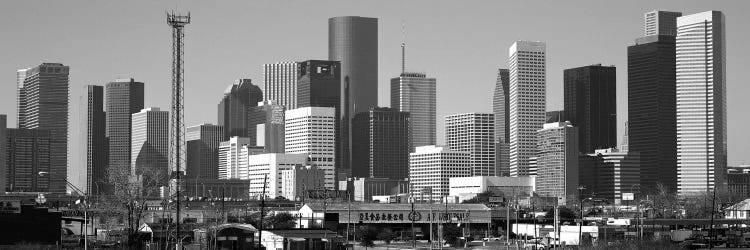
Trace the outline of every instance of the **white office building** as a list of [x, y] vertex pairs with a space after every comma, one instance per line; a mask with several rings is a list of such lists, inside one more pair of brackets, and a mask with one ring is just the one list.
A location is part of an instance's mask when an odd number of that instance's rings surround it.
[[700, 192], [707, 192], [715, 187], [722, 189], [726, 188], [727, 139], [726, 84], [725, 78], [726, 68], [725, 18], [723, 13], [718, 11], [708, 11], [677, 18], [676, 57], [676, 83], [677, 141], [677, 189], [679, 195], [688, 195]]
[[579, 185], [578, 139], [577, 128], [572, 126], [569, 122], [557, 122], [544, 124], [542, 129], [538, 130], [538, 146], [536, 188], [537, 193], [543, 197], [557, 197], [561, 205], [565, 205], [567, 198], [573, 195], [577, 195], [577, 189]]
[[287, 110], [297, 108], [297, 92], [298, 62], [277, 62], [279, 63], [265, 64], [263, 66], [263, 75], [264, 79], [263, 100], [266, 101], [273, 100], [279, 105], [284, 106]]
[[466, 177], [471, 176], [471, 160], [469, 152], [457, 151], [450, 150], [446, 147], [430, 145], [426, 146], [416, 147], [414, 153], [410, 153], [409, 164], [409, 177], [412, 197], [417, 201], [422, 202], [438, 202], [445, 199], [449, 192], [449, 179], [457, 177]]
[[250, 190], [249, 188], [250, 197], [256, 198], [263, 194], [264, 182], [265, 181], [266, 188], [265, 197], [270, 198], [283, 197], [282, 186], [283, 182], [282, 173], [285, 170], [292, 170], [294, 167], [307, 165], [307, 156], [302, 154], [292, 154], [268, 153], [268, 154], [249, 155], [247, 168], [248, 174], [248, 178], [250, 182]]
[[241, 157], [240, 156], [240, 152], [243, 146], [250, 144], [250, 138], [244, 137], [231, 137], [229, 141], [221, 142], [219, 146], [219, 159], [218, 172], [219, 179], [241, 179], [240, 167], [245, 165], [240, 164]]
[[537, 130], [541, 129], [545, 121], [546, 115], [546, 44], [542, 42], [516, 41], [509, 49], [509, 68], [510, 84], [509, 88], [510, 154], [510, 177], [529, 175], [528, 170], [529, 158], [536, 156]]
[[158, 177], [166, 180], [169, 166], [168, 158], [169, 154], [169, 111], [162, 111], [158, 108], [152, 107], [131, 115], [131, 160], [131, 174], [138, 175], [144, 174], [148, 176], [162, 175]]
[[471, 176], [496, 176], [497, 174], [495, 163], [494, 114], [488, 113], [466, 113], [447, 116], [445, 117], [446, 144], [450, 150], [468, 152], [470, 155], [470, 162], [472, 169]]
[[335, 125], [336, 119], [335, 108], [325, 107], [303, 107], [298, 109], [287, 110], [285, 113], [285, 152], [288, 154], [301, 154], [307, 156], [312, 164], [325, 172], [325, 187], [328, 189], [335, 189]]
[[450, 178], [449, 183], [449, 192], [450, 200], [457, 200], [459, 203], [475, 197], [479, 194], [484, 192], [491, 191], [494, 196], [500, 196], [508, 198], [516, 197], [521, 198], [531, 197], [535, 189], [535, 176], [511, 177], [485, 176], [475, 176], [473, 177], [464, 177]]

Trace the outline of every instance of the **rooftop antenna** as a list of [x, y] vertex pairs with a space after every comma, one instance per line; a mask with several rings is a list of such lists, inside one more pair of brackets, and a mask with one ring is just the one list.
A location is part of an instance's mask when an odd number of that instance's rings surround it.
[[405, 60], [406, 62], [405, 55], [405, 49], [406, 45], [405, 38], [405, 22], [406, 21], [402, 20], [402, 41], [401, 45], [402, 61], [402, 72], [401, 70], [402, 76], [405, 72]]

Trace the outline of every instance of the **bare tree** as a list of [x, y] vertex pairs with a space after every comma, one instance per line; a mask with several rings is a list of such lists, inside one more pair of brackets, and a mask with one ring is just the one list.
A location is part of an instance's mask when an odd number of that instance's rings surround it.
[[137, 238], [139, 228], [147, 208], [148, 200], [158, 197], [160, 188], [167, 185], [167, 180], [166, 171], [162, 171], [151, 168], [142, 168], [135, 175], [124, 171], [120, 171], [110, 172], [110, 184], [114, 188], [115, 195], [107, 198], [102, 205], [104, 209], [117, 213], [119, 218], [127, 223], [124, 228], [127, 235], [128, 244], [132, 246], [138, 243]]

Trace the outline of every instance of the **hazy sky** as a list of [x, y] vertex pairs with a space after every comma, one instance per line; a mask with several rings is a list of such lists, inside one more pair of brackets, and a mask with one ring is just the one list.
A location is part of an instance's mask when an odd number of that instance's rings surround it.
[[[225, 88], [237, 78], [251, 78], [255, 84], [262, 85], [262, 64], [283, 61], [300, 61], [310, 59], [327, 59], [327, 19], [334, 16], [355, 15], [379, 18], [379, 105], [389, 106], [389, 80], [400, 72], [400, 51], [402, 20], [406, 22], [407, 68], [437, 78], [438, 143], [443, 144], [444, 116], [464, 112], [491, 112], [491, 100], [498, 67], [507, 67], [508, 47], [518, 39], [547, 42], [547, 106], [549, 110], [561, 109], [563, 105], [562, 85], [563, 69], [598, 63], [617, 66], [618, 94], [618, 123], [623, 124], [627, 118], [627, 47], [643, 34], [643, 13], [655, 9], [678, 11], [688, 14], [710, 10], [723, 10], [726, 16], [729, 159], [731, 165], [750, 163], [750, 130], [741, 124], [749, 124], [750, 91], [748, 66], [750, 33], [747, 27], [750, 22], [750, 1], [484, 1], [252, 1], [3, 1], [0, 5], [0, 72], [5, 72], [0, 89], [0, 113], [8, 114], [9, 126], [16, 127], [16, 70], [46, 62], [59, 62], [70, 66], [70, 139], [70, 164], [78, 165], [80, 157], [79, 109], [82, 86], [88, 84], [103, 85], [116, 78], [132, 78], [146, 83], [146, 106], [169, 108], [171, 52], [171, 33], [165, 19], [165, 10], [191, 11], [193, 20], [186, 28], [185, 51], [186, 124], [216, 123], [218, 102]], [[623, 129], [620, 124], [617, 135], [620, 141]]]

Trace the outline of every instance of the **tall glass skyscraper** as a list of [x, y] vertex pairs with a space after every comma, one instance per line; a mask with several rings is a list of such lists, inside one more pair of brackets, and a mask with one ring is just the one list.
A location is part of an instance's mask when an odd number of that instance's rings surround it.
[[257, 85], [253, 85], [250, 79], [238, 79], [235, 83], [231, 85], [225, 90], [224, 95], [218, 105], [218, 125], [223, 127], [224, 133], [224, 142], [233, 136], [248, 137], [250, 133], [255, 132], [249, 130], [248, 117], [248, 113], [251, 107], [256, 107], [263, 99], [263, 94]]
[[701, 192], [708, 192], [712, 188], [726, 189], [727, 144], [726, 79], [726, 61], [725, 16], [721, 11], [707, 11], [677, 18], [676, 57], [676, 70], [677, 158], [678, 194], [685, 195]]
[[76, 181], [72, 180], [69, 181], [84, 191], [93, 194], [99, 194], [105, 191], [100, 189], [100, 187], [105, 187], [107, 182], [106, 177], [106, 166], [108, 162], [107, 154], [109, 153], [106, 135], [106, 116], [104, 110], [104, 87], [95, 85], [87, 85], [83, 87], [83, 93], [80, 99], [80, 140], [81, 146], [80, 150], [81, 164], [74, 174]]
[[425, 73], [414, 73], [404, 72], [399, 77], [391, 79], [390, 94], [391, 104], [391, 108], [404, 112], [410, 112], [412, 125], [410, 126], [412, 139], [412, 148], [436, 144], [436, 79], [427, 77]]
[[373, 107], [367, 112], [357, 113], [352, 122], [352, 143], [352, 156], [353, 176], [367, 178], [385, 178], [393, 180], [402, 180], [408, 177], [409, 163], [409, 151], [411, 147], [409, 132], [410, 117], [409, 113], [401, 112], [391, 108], [383, 108]]
[[[676, 92], [675, 51], [676, 17], [680, 13], [674, 15], [664, 15], [659, 17], [658, 27], [647, 27], [656, 23], [649, 23], [649, 13], [646, 14], [646, 34], [651, 34], [648, 30], [660, 31], [661, 35], [651, 35], [636, 39], [634, 45], [628, 47], [628, 100], [627, 149], [622, 149], [640, 154], [640, 163], [641, 187], [645, 190], [655, 190], [659, 183], [675, 193], [677, 187], [676, 136]], [[672, 16], [673, 20], [664, 20], [668, 16]]]
[[509, 70], [500, 68], [498, 72], [493, 94], [493, 112], [495, 119], [494, 123], [495, 129], [495, 148], [496, 152], [495, 157], [497, 173], [498, 176], [510, 176], [510, 159], [509, 144], [510, 138], [509, 123], [509, 87], [510, 85]]
[[213, 180], [218, 178], [219, 145], [223, 140], [224, 136], [223, 127], [211, 124], [202, 124], [193, 126], [186, 127], [187, 155], [187, 170], [186, 177], [194, 179]]
[[510, 148], [510, 176], [523, 176], [528, 175], [528, 162], [530, 157], [536, 157], [537, 130], [541, 129], [545, 121], [546, 99], [546, 44], [542, 42], [516, 41], [509, 49], [509, 71], [510, 81], [509, 92]]
[[616, 74], [616, 68], [612, 66], [604, 66], [598, 64], [564, 70], [564, 100], [565, 118], [578, 128], [579, 142], [579, 149], [582, 154], [592, 153], [598, 149], [617, 148], [617, 121]]
[[19, 90], [19, 129], [41, 129], [48, 130], [50, 134], [50, 164], [49, 175], [50, 181], [49, 192], [58, 193], [65, 193], [67, 189], [67, 177], [68, 163], [67, 159], [68, 147], [68, 129], [69, 85], [68, 81], [69, 67], [59, 63], [44, 63], [35, 67], [18, 71], [18, 77], [24, 76], [23, 83]]
[[144, 83], [135, 81], [131, 78], [129, 79], [119, 79], [106, 85], [106, 134], [109, 144], [109, 148], [107, 174], [109, 184], [121, 182], [123, 181], [117, 178], [123, 178], [131, 173], [131, 131], [132, 119], [131, 115], [140, 112], [144, 106]]
[[329, 60], [341, 62], [341, 135], [342, 147], [341, 176], [351, 176], [351, 138], [352, 134], [351, 121], [354, 115], [361, 112], [368, 112], [371, 107], [378, 107], [378, 18], [351, 16], [331, 17], [328, 22], [328, 31], [329, 37], [328, 44]]

